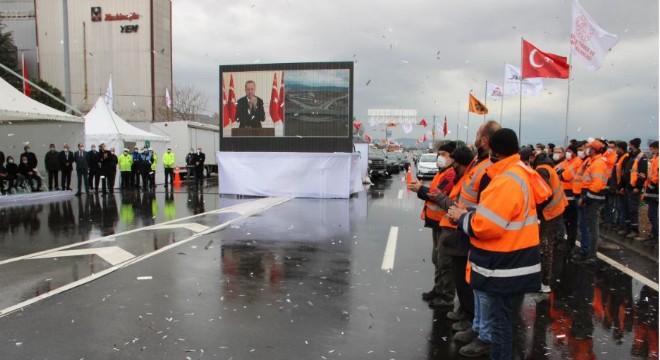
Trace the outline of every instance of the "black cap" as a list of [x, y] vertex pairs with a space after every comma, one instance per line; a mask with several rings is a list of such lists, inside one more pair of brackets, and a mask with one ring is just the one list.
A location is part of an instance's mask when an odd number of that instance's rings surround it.
[[460, 145], [452, 152], [450, 156], [454, 161], [460, 165], [467, 166], [470, 164], [474, 157], [473, 153], [468, 147], [464, 145]]
[[629, 143], [635, 147], [639, 149], [639, 148], [641, 144], [641, 139], [639, 138], [635, 138], [629, 141]]
[[444, 151], [450, 154], [456, 149], [456, 142], [454, 141], [449, 141], [445, 143], [438, 148], [438, 151]]
[[512, 129], [506, 128], [502, 128], [494, 133], [489, 140], [489, 146], [493, 153], [508, 156], [518, 153], [519, 149], [518, 140], [516, 133]]

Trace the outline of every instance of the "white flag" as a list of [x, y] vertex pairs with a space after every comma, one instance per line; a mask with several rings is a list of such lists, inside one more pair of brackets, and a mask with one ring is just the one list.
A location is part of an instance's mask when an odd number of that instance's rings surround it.
[[[505, 64], [504, 94], [505, 95], [519, 95], [521, 88], [521, 72], [520, 68], [510, 64]], [[539, 96], [543, 86], [542, 78], [527, 78], [522, 81], [522, 95], [527, 96]]]
[[585, 63], [590, 70], [598, 70], [601, 66], [605, 56], [618, 41], [619, 39], [617, 35], [609, 33], [599, 27], [581, 5], [574, 0], [573, 2], [572, 19], [571, 48], [572, 53], [578, 55]]
[[413, 125], [410, 123], [404, 123], [403, 125], [402, 123], [402, 128], [404, 132], [404, 133], [408, 134], [412, 132], [413, 128]]
[[172, 102], [169, 92], [168, 88], [166, 86], [165, 96], [165, 100], [167, 108], [169, 109], [171, 108]]
[[504, 91], [502, 87], [498, 85], [493, 83], [487, 82], [487, 96], [493, 98], [498, 98], [503, 97], [504, 93], [503, 94]]
[[104, 101], [108, 106], [111, 110], [113, 107], [113, 96], [112, 79], [112, 75], [110, 75], [109, 83], [104, 97]]

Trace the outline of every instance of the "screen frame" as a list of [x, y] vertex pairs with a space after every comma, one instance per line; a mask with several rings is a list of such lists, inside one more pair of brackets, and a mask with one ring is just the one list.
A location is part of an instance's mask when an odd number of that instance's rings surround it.
[[[353, 107], [354, 85], [354, 62], [308, 62], [305, 63], [244, 64], [220, 65], [218, 81], [219, 85], [219, 124], [220, 128], [219, 137], [219, 151], [279, 152], [353, 152]], [[296, 137], [292, 136], [284, 137], [275, 137], [271, 136], [263, 137], [223, 137], [223, 110], [222, 79], [224, 74], [240, 72], [281, 71], [304, 70], [339, 70], [349, 70], [348, 132], [347, 136], [328, 137], [316, 136]], [[233, 84], [237, 99], [243, 96], [243, 84]], [[226, 93], [229, 93], [229, 83], [224, 84]]]

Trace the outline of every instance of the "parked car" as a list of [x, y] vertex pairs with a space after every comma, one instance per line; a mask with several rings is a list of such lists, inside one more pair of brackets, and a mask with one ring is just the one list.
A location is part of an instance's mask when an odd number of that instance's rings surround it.
[[429, 178], [433, 178], [437, 174], [438, 170], [437, 163], [436, 164], [437, 158], [437, 154], [433, 153], [427, 153], [421, 155], [419, 160], [417, 164], [417, 172], [416, 176], [420, 179]]
[[408, 153], [402, 152], [398, 153], [396, 153], [400, 160], [402, 161], [403, 165], [402, 169], [406, 169], [405, 170], [409, 169], [410, 165], [410, 162]]
[[402, 168], [403, 168], [403, 164], [397, 154], [393, 152], [385, 153], [387, 170], [389, 174], [399, 173]]
[[380, 177], [384, 177], [387, 175], [386, 168], [386, 161], [379, 151], [370, 147], [368, 157], [368, 173], [371, 179], [379, 178]]

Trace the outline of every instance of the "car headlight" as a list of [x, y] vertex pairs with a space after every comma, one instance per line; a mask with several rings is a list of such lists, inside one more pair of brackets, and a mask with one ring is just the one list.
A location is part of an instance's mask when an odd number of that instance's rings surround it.
[[371, 164], [369, 165], [373, 164], [373, 161], [372, 160], [368, 160], [368, 164]]

